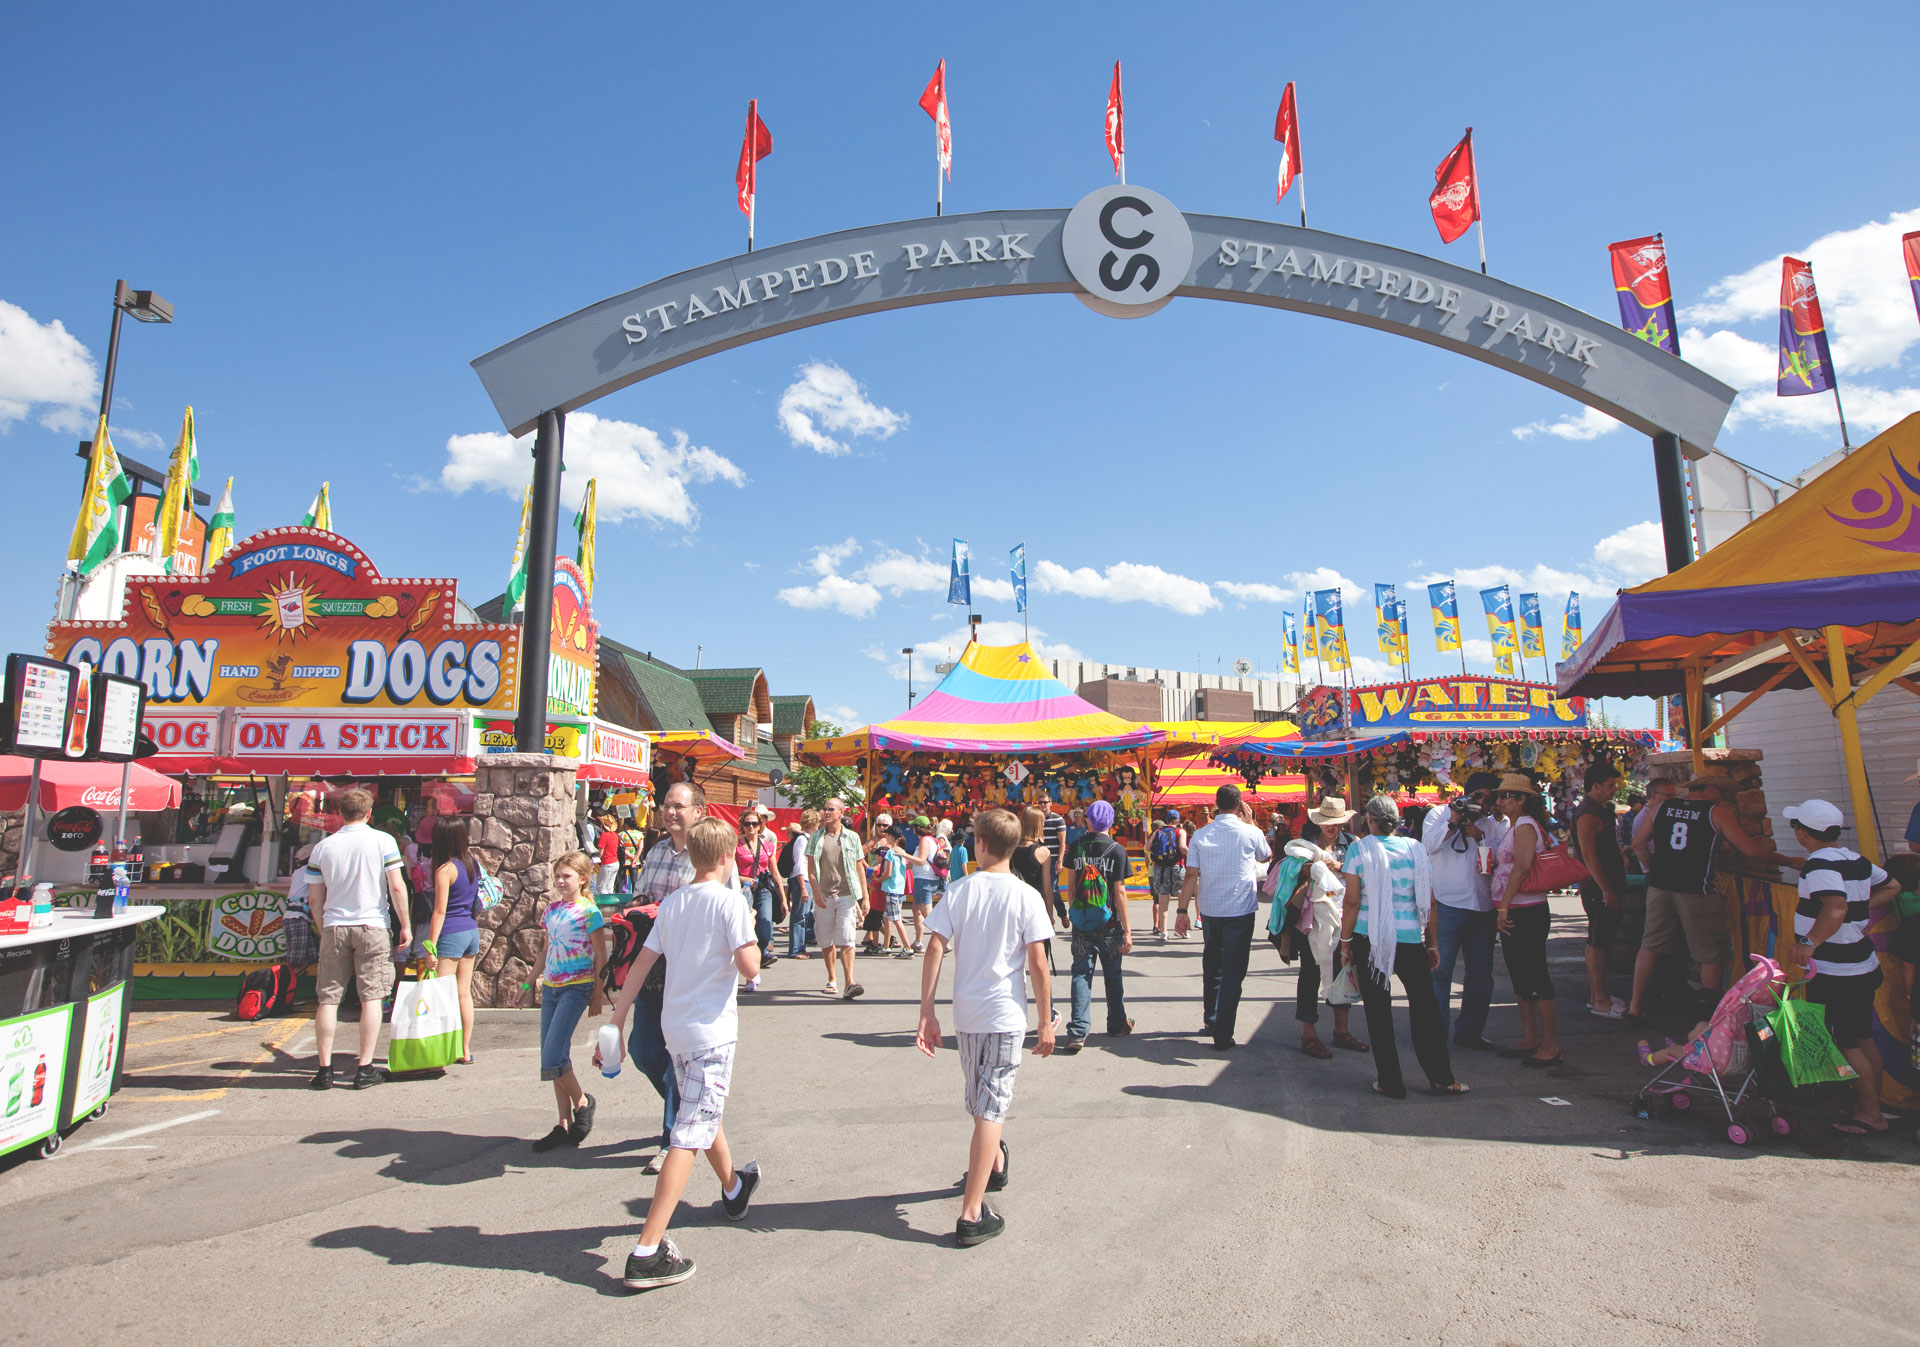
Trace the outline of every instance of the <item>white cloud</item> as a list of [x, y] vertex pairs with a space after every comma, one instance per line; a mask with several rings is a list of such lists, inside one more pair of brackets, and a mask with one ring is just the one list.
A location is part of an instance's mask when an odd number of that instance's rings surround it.
[[96, 427], [98, 412], [98, 375], [88, 348], [65, 329], [58, 319], [41, 324], [17, 306], [0, 299], [0, 434], [8, 430], [13, 423], [32, 415], [49, 430], [81, 434]]
[[[1515, 592], [1533, 592], [1542, 595], [1543, 619], [1553, 619], [1569, 590], [1582, 593], [1586, 616], [1592, 620], [1605, 608], [1600, 601], [1620, 589], [1641, 583], [1666, 572], [1663, 534], [1658, 523], [1642, 520], [1597, 541], [1588, 562], [1580, 569], [1571, 571], [1543, 565], [1523, 569], [1497, 564], [1456, 570], [1450, 574], [1430, 573], [1420, 576], [1420, 590], [1428, 583], [1449, 579], [1455, 580], [1463, 625], [1471, 622], [1480, 612], [1478, 591], [1505, 583]], [[1406, 594], [1411, 609], [1420, 596], [1410, 589]]]
[[[1018, 620], [987, 620], [979, 625], [979, 640], [983, 645], [994, 646], [1013, 645], [1027, 639], [1042, 660], [1083, 661], [1088, 657], [1067, 643], [1048, 641], [1046, 630], [1039, 628], [1024, 629]], [[934, 672], [934, 665], [958, 659], [969, 641], [970, 629], [964, 625], [918, 641], [914, 645], [913, 669], [916, 694], [935, 685], [941, 676]], [[905, 682], [908, 663], [898, 647], [885, 649], [874, 643], [863, 650], [867, 657], [884, 665], [891, 678]]]
[[1363, 598], [1370, 606], [1373, 592], [1371, 586], [1364, 586], [1329, 567], [1319, 567], [1309, 571], [1289, 572], [1284, 578], [1289, 598], [1304, 604], [1312, 592], [1338, 588], [1342, 595], [1343, 609], [1351, 607]]
[[[821, 578], [813, 583], [779, 590], [778, 599], [790, 606], [807, 609], [833, 609], [861, 619], [872, 615], [884, 594], [897, 598], [906, 593], [947, 592], [950, 564], [935, 560], [923, 553], [918, 556], [888, 547], [871, 561], [848, 574], [840, 569], [861, 550], [859, 542], [850, 538], [838, 544], [817, 548], [801, 569]], [[972, 582], [974, 592], [1005, 601], [1013, 600], [1011, 581], [975, 577]]]
[[[948, 590], [951, 566], [950, 560], [938, 560], [924, 552], [916, 556], [893, 548], [880, 554], [859, 572], [861, 578], [884, 589], [894, 597], [911, 592], [935, 592], [944, 594]], [[1011, 581], [988, 577], [975, 573], [970, 580], [971, 593], [1010, 603], [1014, 597]]]
[[887, 439], [907, 424], [908, 416], [872, 402], [861, 385], [847, 371], [829, 362], [812, 361], [801, 367], [794, 382], [782, 393], [777, 412], [779, 424], [792, 443], [832, 457], [851, 452], [850, 440], [865, 437]]
[[1141, 601], [1192, 616], [1220, 606], [1206, 583], [1165, 571], [1160, 567], [1129, 562], [1115, 563], [1102, 572], [1086, 566], [1070, 570], [1052, 561], [1039, 560], [1032, 582], [1040, 591], [1113, 601]]
[[816, 706], [816, 718], [838, 725], [842, 730], [861, 727], [868, 723], [853, 707], [843, 705]]
[[[648, 427], [576, 411], [567, 417], [565, 444], [566, 471], [561, 480], [562, 505], [577, 511], [589, 479], [598, 478], [596, 499], [599, 522], [616, 523], [632, 518], [692, 528], [699, 516], [688, 486], [719, 481], [738, 487], [746, 483], [745, 473], [730, 460], [708, 448], [691, 444], [684, 432], [674, 430], [670, 443]], [[515, 439], [502, 432], [450, 436], [437, 485], [457, 495], [476, 488], [518, 500], [531, 477], [530, 436]]]
[[1213, 587], [1239, 601], [1243, 606], [1248, 603], [1267, 603], [1282, 604], [1296, 601], [1297, 594], [1277, 586], [1259, 582], [1245, 583], [1216, 580]]
[[1538, 420], [1512, 429], [1513, 436], [1525, 440], [1544, 435], [1572, 441], [1590, 441], [1600, 436], [1623, 428], [1622, 423], [1603, 412], [1583, 406], [1578, 412], [1566, 415], [1555, 421]]
[[1642, 521], [1606, 537], [1596, 544], [1593, 555], [1596, 563], [1625, 586], [1635, 585], [1665, 573], [1667, 569], [1663, 531], [1659, 525], [1651, 521]]
[[[1920, 228], [1920, 208], [1821, 237], [1792, 253], [1813, 265], [1835, 366], [1840, 376], [1850, 427], [1868, 436], [1920, 409], [1920, 387], [1891, 387], [1864, 381], [1865, 372], [1897, 368], [1920, 336], [1898, 260], [1900, 234]], [[1679, 310], [1688, 327], [1680, 334], [1681, 349], [1687, 359], [1740, 391], [1725, 423], [1728, 431], [1746, 423], [1831, 436], [1838, 429], [1830, 398], [1820, 395], [1785, 397], [1777, 396], [1778, 349], [1772, 329], [1777, 322], [1782, 254], [1778, 254], [1708, 286], [1702, 299]], [[1750, 338], [1731, 328], [1751, 323], [1765, 335]]]
[[[120, 447], [132, 446], [149, 452], [164, 451], [170, 448], [166, 440], [158, 433], [115, 425], [111, 429], [109, 438], [117, 442]], [[90, 427], [97, 430], [97, 413]]]

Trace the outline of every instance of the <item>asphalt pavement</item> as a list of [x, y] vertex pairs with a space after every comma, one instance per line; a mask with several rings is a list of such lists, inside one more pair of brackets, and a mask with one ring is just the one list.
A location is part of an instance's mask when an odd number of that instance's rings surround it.
[[[699, 1269], [685, 1285], [636, 1295], [617, 1282], [652, 1189], [639, 1167], [658, 1131], [659, 1099], [630, 1066], [618, 1079], [585, 1078], [601, 1106], [585, 1145], [537, 1156], [528, 1145], [553, 1123], [551, 1089], [538, 1080], [537, 1011], [482, 1011], [473, 1067], [362, 1091], [311, 1092], [311, 1013], [241, 1025], [222, 1007], [136, 1009], [125, 1086], [105, 1119], [78, 1128], [57, 1157], [0, 1162], [0, 1258], [9, 1291], [0, 1342], [489, 1344], [646, 1334], [658, 1341], [792, 1343], [1550, 1344], [1920, 1342], [1920, 1291], [1911, 1272], [1916, 1183], [1913, 1125], [1869, 1143], [1829, 1135], [1827, 1105], [1795, 1113], [1796, 1132], [1735, 1148], [1701, 1108], [1639, 1120], [1629, 1108], [1641, 1079], [1628, 1029], [1585, 1014], [1577, 911], [1557, 910], [1553, 962], [1565, 1014], [1565, 1065], [1542, 1073], [1482, 1054], [1460, 1054], [1466, 1098], [1427, 1097], [1398, 1017], [1410, 1099], [1374, 1097], [1371, 1057], [1344, 1052], [1323, 1063], [1297, 1051], [1292, 972], [1257, 944], [1235, 1051], [1218, 1055], [1199, 1034], [1200, 943], [1140, 941], [1126, 968], [1135, 1035], [1022, 1066], [1007, 1134], [1013, 1159], [1004, 1236], [969, 1251], [952, 1247], [968, 1130], [957, 1059], [913, 1050], [920, 962], [861, 958], [862, 1001], [826, 1000], [820, 961], [781, 961], [741, 1003], [742, 1037], [725, 1122], [737, 1160], [759, 1159], [766, 1178], [745, 1223], [723, 1220], [711, 1171], [698, 1167], [673, 1232]], [[1511, 1039], [1518, 1021], [1502, 1002], [1490, 1032]], [[581, 1025], [574, 1060], [586, 1069], [591, 1026]]]

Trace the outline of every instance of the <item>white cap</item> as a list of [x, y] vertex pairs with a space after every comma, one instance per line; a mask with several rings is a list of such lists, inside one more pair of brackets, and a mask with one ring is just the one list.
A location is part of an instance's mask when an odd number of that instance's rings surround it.
[[1787, 820], [1815, 833], [1823, 833], [1831, 829], [1843, 826], [1844, 818], [1840, 808], [1825, 800], [1815, 798], [1784, 809], [1783, 814]]

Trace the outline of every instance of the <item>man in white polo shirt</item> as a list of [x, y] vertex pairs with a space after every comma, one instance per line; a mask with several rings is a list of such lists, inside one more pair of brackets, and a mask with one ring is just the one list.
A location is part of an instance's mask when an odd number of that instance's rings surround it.
[[1264, 836], [1247, 818], [1240, 787], [1231, 784], [1218, 787], [1214, 820], [1194, 834], [1188, 846], [1187, 866], [1176, 917], [1176, 934], [1184, 938], [1190, 926], [1188, 903], [1196, 901], [1203, 924], [1204, 1032], [1210, 1034], [1216, 1051], [1232, 1049], [1237, 1009], [1248, 964], [1258, 899], [1257, 884], [1273, 854]]
[[348, 978], [355, 979], [361, 1006], [358, 1066], [352, 1085], [357, 1089], [379, 1084], [383, 1077], [371, 1066], [381, 1026], [381, 1003], [393, 986], [392, 948], [383, 906], [390, 902], [398, 919], [400, 948], [411, 944], [408, 902], [399, 847], [392, 836], [367, 824], [373, 802], [371, 792], [357, 787], [337, 797], [342, 826], [314, 847], [308, 863], [309, 905], [320, 938], [315, 1026], [318, 1068], [310, 1084], [315, 1090], [333, 1087], [331, 1058], [339, 1008]]

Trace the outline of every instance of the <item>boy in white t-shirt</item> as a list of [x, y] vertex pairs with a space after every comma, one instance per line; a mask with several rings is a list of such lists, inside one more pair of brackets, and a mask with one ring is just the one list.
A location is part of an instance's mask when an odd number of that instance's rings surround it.
[[751, 908], [729, 881], [739, 837], [729, 825], [711, 817], [693, 825], [686, 838], [694, 878], [662, 899], [655, 922], [616, 1000], [612, 1019], [624, 1051], [626, 1018], [647, 975], [659, 958], [667, 959], [661, 1026], [678, 1087], [678, 1108], [640, 1239], [626, 1262], [623, 1283], [632, 1290], [677, 1284], [693, 1275], [694, 1266], [664, 1234], [690, 1176], [695, 1151], [704, 1152], [721, 1184], [724, 1213], [732, 1221], [744, 1220], [761, 1175], [756, 1161], [735, 1170], [721, 1124], [738, 1034], [737, 979], [758, 977], [760, 961]]
[[917, 1046], [933, 1057], [943, 1038], [934, 1003], [945, 949], [954, 949], [953, 1012], [965, 1083], [965, 1104], [974, 1122], [967, 1175], [955, 1239], [961, 1248], [976, 1245], [1002, 1232], [1004, 1219], [985, 1204], [985, 1193], [1005, 1188], [1010, 1161], [1002, 1133], [1027, 1024], [1024, 976], [1032, 984], [1040, 1012], [1035, 1052], [1045, 1058], [1055, 1049], [1047, 953], [1054, 927], [1040, 893], [1011, 873], [1009, 861], [1021, 838], [1021, 824], [1011, 812], [998, 809], [980, 814], [973, 823], [979, 869], [951, 885], [929, 919]]

